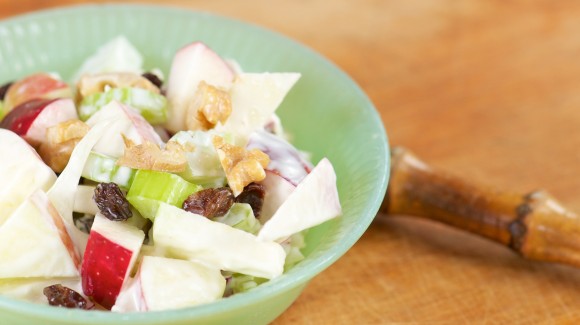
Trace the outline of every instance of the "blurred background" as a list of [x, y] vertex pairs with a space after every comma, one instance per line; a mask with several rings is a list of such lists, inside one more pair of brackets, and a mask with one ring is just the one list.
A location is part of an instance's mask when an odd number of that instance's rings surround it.
[[[580, 45], [580, 1], [468, 0], [340, 0], [336, 1], [314, 0], [170, 1], [127, 1], [131, 3], [152, 3], [213, 12], [269, 28], [305, 44], [328, 58], [345, 71], [361, 86], [375, 104], [384, 122], [391, 144], [406, 146], [433, 166], [476, 183], [493, 185], [499, 189], [525, 193], [537, 188], [546, 188], [572, 210], [580, 211]], [[379, 215], [369, 230], [346, 256], [313, 281], [300, 298], [276, 323], [281, 324], [377, 324], [397, 322], [486, 323], [535, 324], [539, 322], [556, 323], [574, 323], [580, 320], [580, 311], [576, 306], [580, 298], [580, 271], [568, 267], [526, 262], [506, 249], [440, 225], [399, 216]], [[0, 19], [36, 10], [90, 2], [67, 0], [0, 0]]]

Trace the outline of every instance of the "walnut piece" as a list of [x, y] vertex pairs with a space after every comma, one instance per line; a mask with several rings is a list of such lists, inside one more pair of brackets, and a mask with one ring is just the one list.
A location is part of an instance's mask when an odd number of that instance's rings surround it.
[[202, 80], [199, 85], [193, 101], [188, 108], [186, 122], [186, 126], [188, 130], [208, 130], [214, 128], [218, 122], [224, 123], [230, 115], [232, 110], [231, 97], [229, 93], [206, 83]]
[[180, 144], [173, 141], [169, 141], [163, 151], [157, 144], [147, 141], [137, 145], [123, 135], [125, 146], [125, 151], [123, 156], [117, 160], [117, 165], [129, 167], [135, 169], [139, 169], [152, 170], [166, 172], [184, 172], [187, 166], [187, 161], [185, 155], [186, 149]]
[[76, 99], [80, 102], [85, 97], [97, 93], [105, 91], [107, 87], [114, 88], [121, 88], [125, 87], [140, 88], [159, 94], [160, 90], [158, 87], [146, 78], [136, 73], [124, 72], [118, 72], [116, 73], [103, 73], [83, 76], [77, 83], [77, 95]]
[[52, 168], [57, 173], [62, 172], [68, 163], [73, 150], [79, 141], [86, 135], [89, 130], [89, 126], [79, 120], [74, 119], [63, 122], [51, 127], [47, 128], [46, 135], [46, 141], [41, 144], [38, 151], [39, 154], [46, 164]]
[[267, 154], [257, 149], [245, 150], [244, 148], [226, 143], [222, 137], [215, 136], [211, 139], [217, 152], [223, 169], [224, 169], [228, 183], [234, 194], [236, 196], [243, 192], [245, 186], [253, 182], [258, 182], [264, 179], [266, 175], [264, 170], [268, 165], [270, 160]]

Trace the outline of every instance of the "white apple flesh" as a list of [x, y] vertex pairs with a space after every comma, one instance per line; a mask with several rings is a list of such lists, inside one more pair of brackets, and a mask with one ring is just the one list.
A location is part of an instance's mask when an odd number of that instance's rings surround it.
[[259, 218], [261, 223], [263, 224], [271, 218], [292, 192], [295, 190], [296, 186], [291, 183], [283, 177], [274, 172], [266, 170], [266, 178], [259, 183], [264, 186], [265, 194], [262, 207]]
[[157, 311], [189, 307], [212, 302], [222, 297], [225, 289], [226, 282], [219, 269], [210, 267], [196, 262], [151, 256], [145, 256], [138, 272], [130, 285], [120, 294], [116, 304], [112, 310], [121, 312], [138, 311]]
[[274, 113], [284, 99], [287, 94], [300, 77], [300, 73], [243, 73], [236, 76], [230, 91], [232, 107], [232, 113], [223, 125], [219, 123], [215, 130], [222, 132], [228, 132], [236, 135], [235, 141], [238, 146], [245, 146], [251, 133], [264, 127], [271, 119]]
[[113, 101], [103, 107], [90, 118], [86, 123], [91, 127], [100, 122], [107, 121], [119, 121], [107, 129], [107, 130], [93, 149], [94, 151], [111, 157], [118, 158], [122, 156], [125, 150], [125, 146], [122, 135], [136, 144], [140, 144], [146, 141], [162, 146], [163, 142], [150, 124], [135, 110], [127, 106], [116, 101]]
[[200, 42], [194, 42], [178, 50], [173, 59], [169, 76], [167, 87], [167, 96], [169, 101], [168, 120], [164, 126], [173, 133], [186, 129], [185, 117], [188, 107], [194, 96], [200, 82], [204, 81], [208, 84], [226, 90], [230, 88], [235, 75], [228, 63], [212, 50], [204, 44]]
[[0, 188], [0, 226], [28, 196], [38, 189], [47, 190], [53, 185], [56, 180], [56, 174], [43, 162], [34, 149], [19, 136], [13, 132], [5, 129], [0, 129], [0, 157], [9, 157], [0, 160], [0, 179], [2, 179], [2, 185]]
[[278, 209], [269, 221], [265, 223], [258, 235], [259, 239], [265, 241], [283, 241], [293, 234], [317, 225], [338, 216], [342, 213], [336, 183], [336, 175], [332, 166], [329, 160], [324, 157], [319, 163], [311, 172], [295, 189]]
[[282, 247], [277, 243], [260, 241], [254, 235], [218, 222], [214, 222], [203, 216], [191, 213], [170, 205], [162, 203], [158, 209], [153, 228], [153, 239], [156, 246], [166, 249], [169, 256], [201, 262], [219, 269], [271, 279], [282, 274], [285, 257], [285, 253]]
[[62, 98], [60, 99], [37, 99], [26, 102], [16, 107], [6, 115], [0, 124], [0, 127], [9, 129], [20, 135], [32, 145], [37, 146], [46, 141], [46, 129], [62, 122], [78, 118], [75, 105], [71, 98]]
[[109, 220], [99, 213], [95, 217], [86, 248], [81, 269], [81, 274], [83, 291], [87, 296], [91, 296], [95, 301], [109, 310], [114, 304], [137, 259], [145, 234], [140, 230], [123, 222]]
[[79, 275], [80, 258], [68, 233], [61, 217], [50, 202], [46, 194], [41, 190], [36, 190], [16, 209], [0, 228], [0, 278], [54, 277], [73, 277]]

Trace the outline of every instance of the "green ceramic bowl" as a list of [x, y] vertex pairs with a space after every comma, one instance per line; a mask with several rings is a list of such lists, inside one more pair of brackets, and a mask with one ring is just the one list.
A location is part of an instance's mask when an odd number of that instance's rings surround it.
[[0, 297], [0, 317], [2, 324], [136, 324], [262, 324], [270, 322], [291, 305], [311, 279], [342, 256], [360, 237], [372, 221], [384, 196], [389, 175], [388, 142], [379, 115], [363, 92], [345, 73], [313, 51], [276, 33], [245, 23], [206, 13], [160, 7], [127, 5], [90, 5], [38, 12], [10, 19], [0, 22], [0, 84], [39, 71], [57, 71], [65, 78], [70, 77], [79, 64], [100, 45], [118, 34], [124, 34], [144, 54], [147, 68], [158, 67], [167, 73], [174, 51], [193, 40], [202, 40], [223, 56], [236, 59], [246, 71], [297, 71], [302, 73], [302, 77], [278, 111], [295, 144], [300, 148], [312, 152], [315, 162], [326, 156], [331, 160], [337, 172], [339, 193], [344, 212], [343, 216], [312, 229], [307, 236], [306, 259], [282, 276], [249, 292], [233, 296], [211, 304], [173, 311], [127, 314], [73, 310], [39, 305]]

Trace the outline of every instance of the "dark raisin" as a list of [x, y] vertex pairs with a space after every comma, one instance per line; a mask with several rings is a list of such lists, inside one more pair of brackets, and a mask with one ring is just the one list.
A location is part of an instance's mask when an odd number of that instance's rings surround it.
[[192, 194], [183, 202], [183, 210], [211, 218], [225, 215], [234, 203], [234, 197], [230, 188], [224, 187], [219, 188], [211, 188], [202, 190]]
[[0, 101], [4, 99], [7, 92], [10, 87], [14, 82], [9, 82], [1, 86], [0, 87]]
[[99, 183], [95, 189], [93, 198], [101, 213], [110, 220], [117, 221], [121, 221], [126, 220], [132, 216], [132, 212], [129, 203], [117, 184], [113, 183]]
[[158, 88], [161, 89], [163, 82], [158, 76], [153, 73], [149, 72], [146, 72], [141, 75], [152, 83]]
[[236, 203], [245, 203], [249, 204], [252, 208], [255, 217], [258, 218], [261, 212], [264, 200], [265, 194], [265, 190], [263, 185], [256, 183], [251, 183], [246, 186], [242, 192], [236, 198]]
[[89, 309], [89, 305], [86, 299], [77, 292], [71, 289], [60, 284], [56, 284], [43, 288], [43, 294], [48, 298], [48, 303], [52, 306], [58, 306], [68, 308]]

